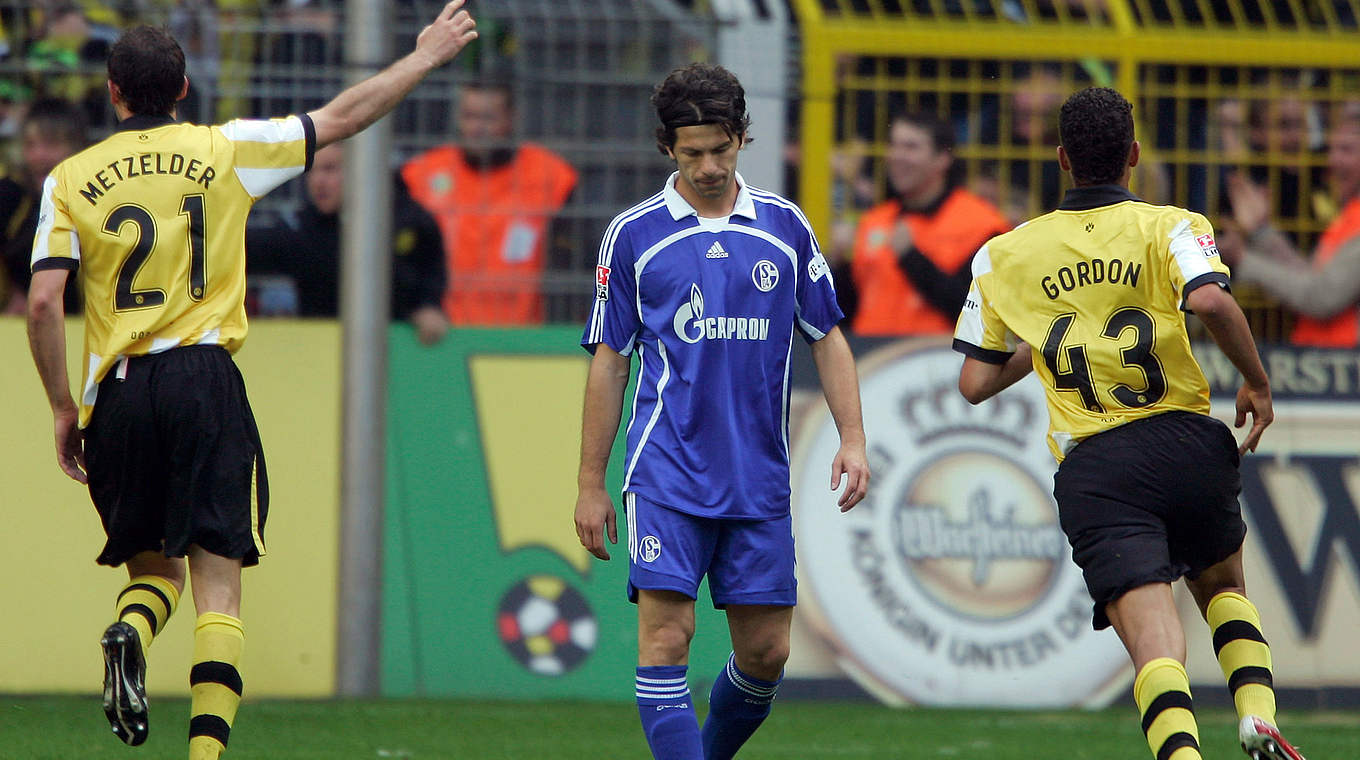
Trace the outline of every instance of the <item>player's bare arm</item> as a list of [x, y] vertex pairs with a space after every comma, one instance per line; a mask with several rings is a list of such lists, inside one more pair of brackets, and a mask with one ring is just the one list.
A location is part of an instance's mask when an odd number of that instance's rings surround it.
[[1020, 343], [1013, 355], [1003, 364], [993, 364], [970, 357], [965, 357], [960, 373], [959, 382], [959, 389], [963, 396], [972, 404], [979, 404], [995, 395], [1024, 377], [1033, 369], [1031, 350], [1028, 344]]
[[1261, 361], [1244, 315], [1233, 297], [1225, 289], [1213, 284], [1205, 284], [1190, 292], [1186, 298], [1186, 304], [1202, 321], [1219, 347], [1243, 376], [1243, 383], [1237, 395], [1235, 426], [1241, 428], [1249, 414], [1252, 418], [1252, 425], [1239, 448], [1239, 455], [1255, 450], [1265, 429], [1273, 420], [1273, 410], [1269, 380]]
[[83, 484], [87, 482], [81, 433], [78, 426], [78, 409], [71, 395], [67, 370], [63, 296], [68, 275], [66, 269], [48, 269], [34, 273], [28, 297], [28, 334], [31, 351], [52, 410], [58, 463], [65, 474]]
[[870, 477], [862, 418], [858, 379], [852, 353], [839, 327], [835, 327], [823, 338], [810, 345], [826, 399], [840, 436], [841, 446], [832, 463], [831, 490], [838, 490], [844, 475], [847, 484], [838, 501], [841, 512], [849, 511], [867, 495]]
[[381, 72], [347, 89], [320, 109], [309, 113], [316, 130], [316, 148], [320, 148], [356, 134], [389, 112], [428, 74], [451, 60], [477, 36], [475, 21], [466, 10], [461, 10], [465, 0], [452, 0], [420, 34], [413, 51]]
[[606, 532], [610, 543], [617, 544], [617, 517], [612, 500], [606, 489], [605, 478], [610, 452], [617, 432], [623, 406], [624, 393], [629, 379], [630, 359], [617, 353], [605, 344], [597, 344], [589, 369], [583, 412], [581, 458], [578, 476], [578, 494], [574, 518], [577, 535], [583, 546], [599, 559], [609, 560], [610, 556], [604, 541]]

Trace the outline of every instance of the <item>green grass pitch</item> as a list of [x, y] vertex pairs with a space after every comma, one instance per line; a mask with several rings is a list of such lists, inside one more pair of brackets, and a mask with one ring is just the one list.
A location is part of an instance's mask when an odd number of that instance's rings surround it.
[[[383, 701], [246, 701], [238, 718], [227, 760], [512, 760], [648, 759], [634, 706], [613, 704], [387, 700]], [[770, 718], [740, 756], [741, 760], [781, 760], [923, 758], [1002, 760], [1061, 758], [1065, 760], [1146, 760], [1152, 756], [1142, 739], [1133, 706], [1094, 712], [1005, 712], [931, 709], [893, 710], [872, 703], [779, 702]], [[96, 695], [85, 697], [0, 697], [0, 757], [21, 760], [173, 760], [186, 757], [187, 704], [186, 700], [152, 699], [151, 738], [140, 748], [126, 748], [110, 734]], [[1311, 760], [1360, 758], [1360, 713], [1289, 712], [1282, 716], [1290, 737]], [[1205, 758], [1245, 758], [1236, 745], [1233, 716], [1226, 711], [1210, 710], [1200, 715]]]

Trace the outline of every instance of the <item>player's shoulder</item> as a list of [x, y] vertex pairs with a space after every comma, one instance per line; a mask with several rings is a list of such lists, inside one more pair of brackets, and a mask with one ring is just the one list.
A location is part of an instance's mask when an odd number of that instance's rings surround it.
[[794, 221], [801, 225], [810, 227], [802, 210], [796, 203], [776, 193], [748, 184], [745, 189], [756, 207], [757, 219], [762, 212], [778, 215], [778, 217]]
[[1171, 205], [1156, 204], [1139, 199], [1123, 204], [1127, 209], [1128, 213], [1135, 214], [1146, 219], [1159, 226], [1173, 229], [1187, 222], [1194, 228], [1208, 227], [1210, 223], [1203, 214], [1182, 207]]
[[615, 216], [606, 228], [602, 244], [603, 248], [612, 249], [621, 238], [664, 238], [677, 224], [668, 212], [663, 192], [659, 192], [628, 208]]

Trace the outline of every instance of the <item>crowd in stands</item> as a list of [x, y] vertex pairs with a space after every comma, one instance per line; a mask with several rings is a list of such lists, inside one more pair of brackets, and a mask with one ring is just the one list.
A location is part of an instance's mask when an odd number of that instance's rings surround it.
[[[837, 221], [823, 236], [851, 332], [866, 335], [948, 334], [967, 291], [972, 255], [985, 240], [1057, 205], [1064, 189], [1054, 153], [1057, 107], [1080, 78], [1036, 63], [1016, 67], [1004, 92], [962, 108], [947, 95], [895, 93], [888, 99], [846, 95], [839, 151], [831, 157], [837, 179]], [[1337, 102], [1312, 95], [1324, 91], [1307, 71], [1249, 73], [1251, 88], [1226, 88], [1222, 98], [1197, 97], [1189, 109], [1164, 97], [1144, 99], [1139, 117], [1145, 151], [1134, 188], [1149, 202], [1182, 204], [1209, 215], [1218, 230], [1218, 246], [1244, 291], [1280, 304], [1290, 319], [1273, 337], [1303, 344], [1356, 347], [1360, 282], [1360, 101]], [[412, 322], [421, 341], [435, 343], [449, 326], [538, 324], [579, 319], [589, 305], [591, 267], [602, 226], [590, 236], [562, 223], [563, 208], [579, 198], [580, 166], [542, 145], [516, 137], [516, 83], [500, 73], [464, 80], [449, 96], [448, 116], [434, 124], [444, 142], [405, 159], [394, 173], [393, 318]], [[0, 8], [0, 63], [23, 75], [0, 78], [0, 139], [6, 146], [0, 183], [0, 312], [23, 313], [28, 256], [42, 180], [55, 163], [108, 132], [113, 122], [104, 85], [103, 59], [122, 26], [151, 17], [166, 23], [184, 43], [192, 88], [180, 115], [203, 122], [219, 113], [278, 108], [262, 95], [255, 109], [220, 102], [219, 84], [252, 74], [239, 60], [336, 65], [337, 16], [327, 3], [250, 0], [58, 0]], [[290, 206], [270, 206], [255, 215], [248, 240], [252, 308], [260, 316], [332, 317], [337, 314], [343, 150], [323, 151]], [[1213, 158], [1182, 171], [1191, 181], [1172, 182], [1173, 168], [1157, 154], [1185, 148]], [[274, 7], [270, 34], [241, 34], [235, 16], [260, 13], [265, 5]], [[580, 280], [580, 295], [563, 308], [544, 309], [554, 284]], [[69, 313], [80, 310], [74, 287], [66, 299]], [[1008, 152], [969, 153], [979, 146], [1004, 146]]]

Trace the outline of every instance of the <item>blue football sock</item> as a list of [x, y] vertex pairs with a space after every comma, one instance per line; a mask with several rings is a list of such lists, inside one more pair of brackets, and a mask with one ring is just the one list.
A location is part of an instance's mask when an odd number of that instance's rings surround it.
[[636, 695], [640, 719], [649, 745], [655, 760], [704, 760], [698, 725], [686, 678], [687, 666], [647, 666], [636, 669]]
[[710, 709], [702, 731], [703, 750], [705, 760], [729, 760], [753, 734], [768, 715], [779, 683], [760, 680], [743, 673], [738, 669], [733, 655], [715, 681], [710, 694]]

